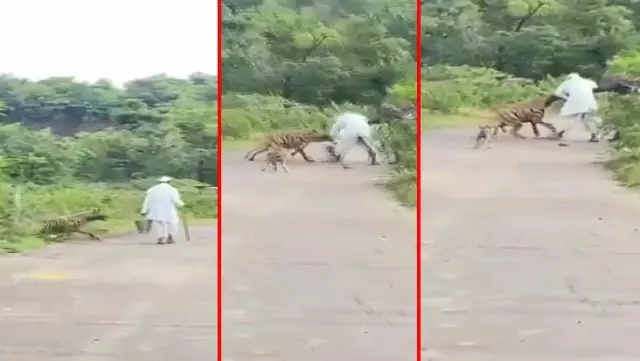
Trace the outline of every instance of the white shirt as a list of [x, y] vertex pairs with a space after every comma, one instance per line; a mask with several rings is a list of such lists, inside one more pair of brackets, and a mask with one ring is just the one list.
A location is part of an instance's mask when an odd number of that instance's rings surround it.
[[560, 116], [569, 116], [597, 111], [598, 107], [593, 90], [598, 87], [596, 83], [589, 79], [580, 77], [579, 75], [574, 73], [568, 76], [568, 78], [555, 90], [555, 95], [563, 98], [566, 100], [560, 111]]
[[160, 183], [151, 187], [146, 191], [146, 195], [142, 207], [141, 213], [146, 213], [146, 219], [150, 220], [175, 224], [179, 224], [179, 220], [177, 208], [183, 206], [184, 204], [181, 199], [179, 191], [168, 183]]
[[330, 134], [333, 139], [336, 140], [361, 137], [370, 138], [372, 134], [371, 126], [369, 125], [367, 117], [360, 114], [347, 112], [336, 117], [336, 120], [331, 129]]

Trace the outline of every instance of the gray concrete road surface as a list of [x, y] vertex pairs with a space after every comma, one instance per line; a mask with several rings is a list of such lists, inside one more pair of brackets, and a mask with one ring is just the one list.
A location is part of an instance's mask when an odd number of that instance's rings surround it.
[[354, 153], [355, 169], [343, 170], [339, 165], [320, 163], [324, 158], [319, 148], [311, 146], [311, 154], [319, 163], [307, 164], [299, 157], [289, 162], [291, 172], [261, 172], [260, 156], [253, 162], [244, 161], [241, 154], [224, 155], [223, 184], [223, 359], [227, 361], [325, 361], [329, 360], [408, 361], [416, 359], [415, 224], [415, 211], [398, 206], [387, 193], [373, 186], [382, 168], [367, 166], [365, 152]]
[[623, 361], [640, 360], [640, 200], [638, 195], [618, 187], [599, 163], [606, 158], [605, 146], [586, 143], [587, 134], [572, 130], [570, 147], [558, 147], [556, 142], [545, 140], [517, 140], [505, 135], [496, 140], [494, 149], [470, 150], [475, 129], [428, 132], [423, 138], [423, 200], [424, 218], [423, 257], [423, 360], [470, 361]]
[[102, 242], [71, 242], [20, 255], [0, 257], [0, 360], [15, 361], [149, 361], [216, 360], [216, 228], [212, 226], [190, 226], [192, 240], [188, 243], [179, 237], [176, 244], [157, 246], [152, 238], [135, 235], [120, 237]]

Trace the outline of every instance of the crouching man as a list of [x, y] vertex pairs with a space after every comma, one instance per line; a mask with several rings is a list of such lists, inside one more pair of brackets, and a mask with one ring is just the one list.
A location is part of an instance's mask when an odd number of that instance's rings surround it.
[[171, 244], [175, 243], [174, 236], [179, 224], [178, 208], [184, 207], [179, 191], [170, 184], [172, 177], [164, 176], [158, 180], [158, 184], [151, 187], [146, 191], [146, 195], [141, 208], [141, 213], [156, 231], [158, 244]]
[[372, 133], [371, 127], [368, 123], [368, 119], [363, 115], [355, 113], [344, 113], [336, 117], [330, 132], [331, 136], [334, 140], [334, 144], [326, 149], [335, 160], [339, 160], [343, 168], [348, 169], [352, 167], [345, 163], [346, 156], [353, 147], [357, 145], [362, 145], [367, 151], [372, 165], [379, 164], [377, 160], [377, 153], [373, 146]]

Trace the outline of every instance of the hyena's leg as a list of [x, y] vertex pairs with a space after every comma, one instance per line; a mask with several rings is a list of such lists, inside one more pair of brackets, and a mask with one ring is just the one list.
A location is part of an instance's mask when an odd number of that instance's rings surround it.
[[527, 138], [519, 133], [523, 125], [522, 123], [518, 122], [513, 125], [511, 132], [512, 135], [520, 139], [525, 139]]
[[[266, 147], [259, 147], [261, 148], [256, 148], [249, 152], [248, 154], [244, 157], [250, 161], [254, 161], [256, 156], [259, 154], [266, 152], [269, 149]], [[250, 156], [248, 155], [252, 153], [252, 152], [254, 153]]]
[[263, 172], [267, 170], [271, 164], [270, 160], [268, 158], [264, 163], [264, 164], [261, 170], [263, 171]]
[[547, 129], [552, 133], [554, 137], [558, 137], [558, 133], [557, 129], [553, 124], [546, 122], [541, 121], [539, 124]]
[[[476, 149], [481, 147], [486, 141], [486, 140], [489, 135], [489, 131], [486, 129], [482, 127], [480, 127], [479, 131], [476, 136], [474, 148]], [[501, 127], [495, 127], [496, 130], [500, 128]]]
[[101, 241], [101, 239], [97, 236], [94, 234], [90, 232], [79, 229], [78, 229], [74, 232], [87, 235], [93, 240]]
[[292, 154], [292, 155], [295, 153], [300, 153], [306, 162], [314, 162], [315, 160], [307, 155], [304, 150], [305, 146], [306, 148], [306, 143], [305, 145], [297, 148], [296, 149]]
[[282, 168], [285, 172], [289, 172], [289, 169], [286, 164], [286, 161], [283, 160], [280, 164]]
[[487, 132], [484, 142], [484, 144], [486, 144], [488, 148], [492, 149], [493, 147], [493, 140], [494, 134], [491, 133], [493, 132]]
[[502, 130], [503, 133], [507, 133], [507, 124], [503, 122], [497, 126], [493, 128], [493, 135], [496, 136], [497, 136], [499, 130]]
[[303, 143], [303, 144], [295, 148], [293, 152], [290, 153], [291, 158], [292, 157], [299, 153], [301, 148], [303, 151], [309, 143]]
[[339, 162], [340, 160], [340, 155], [336, 152], [337, 142], [334, 141], [328, 144], [325, 144], [325, 151], [328, 155], [329, 156], [330, 162]]
[[534, 122], [530, 122], [534, 136], [537, 138], [540, 136], [540, 133], [536, 123]]

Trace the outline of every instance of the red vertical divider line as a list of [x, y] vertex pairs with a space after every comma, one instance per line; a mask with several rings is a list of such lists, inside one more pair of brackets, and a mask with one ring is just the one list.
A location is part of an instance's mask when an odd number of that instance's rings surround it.
[[421, 198], [422, 194], [421, 190], [422, 184], [421, 166], [422, 138], [421, 80], [422, 60], [422, 32], [421, 9], [421, 0], [416, 0], [416, 100], [416, 148], [417, 152], [416, 163], [416, 169], [417, 173], [416, 182], [416, 195], [417, 199], [416, 206], [416, 215], [417, 219], [416, 228], [416, 318], [417, 353], [416, 357], [417, 361], [422, 361], [422, 276], [422, 243], [421, 239], [422, 233], [422, 203]]
[[217, 95], [217, 112], [216, 116], [217, 126], [217, 246], [217, 265], [216, 284], [217, 307], [216, 311], [217, 329], [216, 339], [217, 347], [217, 361], [222, 361], [222, 279], [222, 184], [222, 68], [222, 4], [222, 0], [217, 0], [217, 74], [216, 79]]

